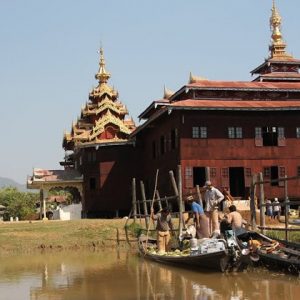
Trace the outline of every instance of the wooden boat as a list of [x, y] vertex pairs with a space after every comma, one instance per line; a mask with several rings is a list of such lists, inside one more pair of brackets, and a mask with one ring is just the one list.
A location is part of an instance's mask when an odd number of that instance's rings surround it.
[[223, 239], [216, 240], [221, 243], [224, 243], [224, 248], [223, 246], [221, 251], [216, 249], [208, 253], [200, 253], [200, 251], [191, 251], [182, 255], [179, 250], [175, 250], [174, 252], [161, 255], [152, 250], [156, 247], [156, 240], [152, 238], [147, 239], [145, 236], [140, 236], [138, 240], [138, 244], [140, 253], [144, 258], [161, 263], [174, 265], [179, 266], [188, 266], [189, 268], [205, 270], [211, 270], [224, 272], [228, 270], [232, 270], [232, 268], [239, 265], [232, 252], [227, 246], [227, 242]]
[[270, 269], [284, 270], [290, 273], [300, 275], [300, 244], [296, 243], [287, 242], [282, 240], [275, 240], [268, 237], [260, 233], [256, 232], [248, 232], [238, 237], [241, 242], [248, 244], [248, 248], [250, 251], [250, 256], [253, 260], [257, 260], [257, 264], [261, 264]]

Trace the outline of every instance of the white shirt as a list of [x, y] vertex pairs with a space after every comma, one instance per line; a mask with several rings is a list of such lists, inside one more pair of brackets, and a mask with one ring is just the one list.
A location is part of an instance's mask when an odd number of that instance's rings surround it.
[[217, 188], [213, 187], [211, 189], [207, 189], [205, 192], [204, 198], [206, 203], [206, 206], [205, 211], [212, 211], [224, 198], [224, 196]]

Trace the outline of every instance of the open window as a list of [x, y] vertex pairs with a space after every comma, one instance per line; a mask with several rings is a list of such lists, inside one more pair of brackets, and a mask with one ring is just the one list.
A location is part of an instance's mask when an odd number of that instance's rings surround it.
[[256, 127], [255, 130], [255, 145], [258, 146], [285, 146], [285, 136], [284, 127], [266, 126], [264, 127]]

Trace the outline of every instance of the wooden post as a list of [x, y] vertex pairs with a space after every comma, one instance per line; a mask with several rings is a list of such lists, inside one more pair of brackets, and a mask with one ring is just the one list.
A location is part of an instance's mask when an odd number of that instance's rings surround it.
[[137, 209], [136, 192], [136, 180], [134, 177], [132, 180], [132, 206], [133, 212], [134, 224], [136, 221], [137, 213]]
[[250, 202], [251, 220], [251, 224], [252, 230], [256, 230], [256, 212], [255, 201], [256, 181], [256, 175], [255, 173], [252, 177], [252, 180], [250, 190]]
[[205, 173], [206, 181], [210, 180], [210, 167], [205, 167]]
[[288, 229], [289, 213], [289, 207], [288, 202], [289, 204], [288, 192], [288, 188], [287, 175], [285, 175], [284, 187], [285, 201], [285, 240], [288, 241]]
[[182, 192], [182, 176], [181, 165], [178, 165], [177, 169], [178, 187], [178, 191], [179, 201], [181, 205], [181, 212], [185, 211], [185, 205], [183, 201]]
[[46, 215], [46, 200], [48, 196], [48, 192], [47, 190], [43, 190], [43, 221], [49, 220], [48, 219]]
[[263, 174], [261, 172], [259, 173], [260, 189], [259, 203], [260, 205], [260, 226], [262, 226], [261, 232], [264, 234], [265, 232], [265, 228], [264, 230], [265, 224], [265, 207], [261, 205], [265, 203], [264, 198], [264, 187], [262, 181], [263, 183]]
[[149, 218], [147, 206], [145, 191], [144, 185], [143, 181], [140, 181], [141, 194], [143, 203], [144, 212], [145, 218], [146, 228], [150, 228], [148, 227], [149, 225]]
[[169, 171], [169, 173], [171, 180], [172, 185], [176, 196], [180, 195], [179, 194], [176, 182], [175, 180], [173, 171], [171, 171], [173, 170]]
[[196, 185], [196, 189], [198, 197], [199, 204], [203, 207], [203, 203], [201, 194], [199, 185]]
[[162, 206], [160, 197], [158, 189], [157, 191], [156, 189], [155, 193], [159, 208], [159, 210], [162, 210]]
[[[177, 185], [175, 180], [173, 171], [171, 171], [173, 170], [169, 171], [169, 173], [171, 180], [175, 195], [176, 197], [177, 195], [177, 200], [179, 212], [179, 234], [181, 233], [180, 229], [182, 229], [182, 214], [181, 210], [182, 208], [178, 190]], [[180, 213], [181, 211], [181, 215]]]
[[40, 216], [40, 220], [42, 220], [43, 212], [43, 190], [41, 187], [40, 192], [40, 214], [39, 212]]

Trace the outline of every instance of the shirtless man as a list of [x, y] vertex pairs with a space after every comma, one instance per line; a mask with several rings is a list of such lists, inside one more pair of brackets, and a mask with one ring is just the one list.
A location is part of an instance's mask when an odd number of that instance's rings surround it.
[[231, 205], [229, 208], [230, 213], [228, 213], [225, 217], [227, 221], [231, 226], [234, 232], [238, 235], [244, 232], [245, 231], [243, 227], [243, 225], [246, 225], [247, 223], [242, 217], [240, 213], [237, 210], [236, 212], [236, 207], [235, 205]]

